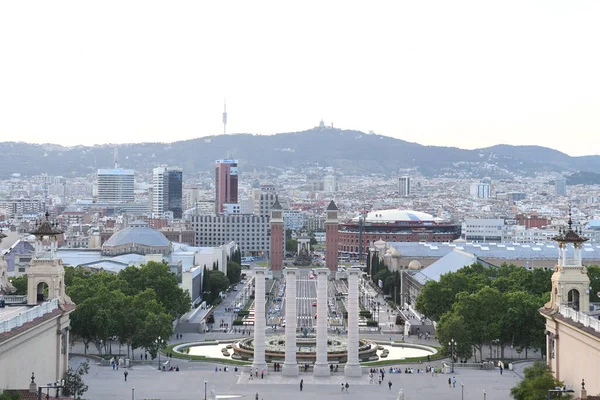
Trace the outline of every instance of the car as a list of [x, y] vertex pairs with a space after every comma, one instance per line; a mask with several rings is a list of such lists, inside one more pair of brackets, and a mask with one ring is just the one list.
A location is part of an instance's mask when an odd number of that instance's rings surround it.
[[316, 307], [317, 305], [316, 301], [315, 303], [314, 301], [312, 304], [313, 307]]
[[234, 286], [233, 289], [234, 291], [238, 291], [238, 286]]

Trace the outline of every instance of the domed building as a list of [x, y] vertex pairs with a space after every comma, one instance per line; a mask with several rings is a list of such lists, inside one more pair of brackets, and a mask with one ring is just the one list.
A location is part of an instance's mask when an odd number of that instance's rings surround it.
[[155, 254], [169, 255], [172, 250], [171, 242], [167, 239], [165, 235], [158, 231], [149, 227], [147, 223], [142, 221], [133, 221], [128, 227], [113, 234], [102, 246], [102, 255], [111, 256], [115, 256], [133, 253], [142, 255]]
[[351, 220], [339, 225], [340, 236], [339, 249], [341, 254], [349, 256], [359, 254], [359, 236], [361, 221], [363, 232], [363, 254], [366, 254], [369, 246], [376, 241], [381, 240], [388, 242], [450, 242], [460, 237], [461, 226], [423, 212], [398, 209], [390, 209], [369, 212], [365, 217], [356, 217]]

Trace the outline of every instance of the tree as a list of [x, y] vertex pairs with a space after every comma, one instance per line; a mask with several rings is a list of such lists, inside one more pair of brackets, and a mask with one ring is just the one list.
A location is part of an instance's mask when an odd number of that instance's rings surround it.
[[316, 246], [318, 243], [316, 238], [314, 232], [311, 232], [310, 235], [310, 245], [312, 246]]
[[202, 281], [202, 286], [203, 296], [202, 294], [203, 300], [205, 297], [205, 293], [209, 292], [210, 290], [210, 275], [206, 265], [204, 265]]
[[81, 399], [81, 395], [82, 395], [88, 390], [88, 386], [84, 383], [83, 379], [83, 375], [86, 375], [89, 371], [89, 364], [87, 361], [83, 361], [76, 369], [69, 367], [64, 376], [64, 385], [63, 394], [67, 396], [74, 396], [75, 400]]
[[15, 295], [27, 295], [27, 291], [28, 279], [27, 274], [12, 278], [11, 277], [10, 281], [15, 288], [17, 290], [11, 294]]
[[229, 261], [227, 264], [227, 276], [229, 279], [231, 284], [235, 284], [239, 282], [241, 277], [241, 265], [238, 263], [234, 261]]
[[227, 290], [229, 288], [230, 284], [229, 278], [222, 273], [224, 272], [218, 271], [209, 271], [210, 281], [210, 303], [211, 303], [219, 297], [220, 292]]
[[[590, 302], [600, 302], [600, 298], [597, 293], [600, 293], [600, 267], [596, 266], [588, 266], [587, 269], [587, 273], [590, 280], [590, 288], [591, 286], [590, 295]], [[13, 283], [14, 285], [14, 280]]]
[[453, 305], [453, 312], [462, 317], [465, 324], [465, 328], [469, 333], [472, 343], [479, 351], [481, 359], [483, 357], [482, 350], [482, 346], [493, 341], [500, 338], [501, 329], [500, 328], [504, 307], [501, 293], [495, 288], [486, 287], [473, 294], [469, 294], [466, 292], [462, 292], [457, 295], [457, 300]]
[[473, 345], [470, 334], [466, 328], [466, 325], [463, 317], [451, 311], [444, 314], [441, 318], [437, 326], [437, 335], [442, 349], [442, 353], [449, 354], [451, 349], [448, 347], [448, 343], [453, 339], [457, 344], [455, 347], [455, 362], [457, 358], [466, 359], [470, 357], [472, 353], [471, 349]]
[[16, 392], [9, 393], [5, 391], [5, 392], [0, 393], [0, 400], [21, 400], [22, 397], [20, 393]]
[[[556, 380], [552, 374], [552, 372], [545, 362], [536, 362], [531, 366], [524, 369], [524, 379], [516, 386], [511, 389], [511, 396], [516, 400], [543, 400], [547, 399], [548, 390], [554, 389], [557, 387], [563, 387], [563, 382]], [[563, 394], [562, 399], [571, 399], [572, 397], [567, 394]]]
[[500, 338], [503, 343], [511, 344], [519, 349], [525, 349], [526, 359], [528, 349], [532, 347], [537, 348], [542, 348], [545, 344], [545, 319], [539, 314], [538, 309], [543, 306], [543, 301], [541, 297], [522, 291], [504, 293], [502, 302], [506, 305], [500, 322], [501, 330]]
[[285, 247], [286, 251], [289, 252], [297, 252], [298, 242], [290, 237], [291, 238], [286, 238]]

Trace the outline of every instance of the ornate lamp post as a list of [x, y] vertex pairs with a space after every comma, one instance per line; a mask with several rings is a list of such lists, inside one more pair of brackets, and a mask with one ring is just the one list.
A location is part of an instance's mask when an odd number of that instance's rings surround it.
[[159, 336], [155, 341], [155, 342], [157, 345], [157, 351], [159, 359], [158, 362], [158, 369], [161, 370], [161, 362], [160, 351], [162, 347], [163, 341], [161, 337]]
[[451, 339], [451, 340], [448, 344], [451, 350], [450, 357], [451, 355], [451, 373], [454, 373], [454, 356], [455, 348], [457, 345], [456, 341], [453, 339]]

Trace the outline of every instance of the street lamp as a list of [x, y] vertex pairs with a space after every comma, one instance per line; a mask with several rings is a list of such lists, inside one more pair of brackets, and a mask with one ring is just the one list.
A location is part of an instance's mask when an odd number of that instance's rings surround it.
[[160, 350], [162, 346], [162, 340], [160, 336], [155, 340], [155, 342], [157, 345], [157, 350], [159, 359], [158, 362], [158, 369], [161, 370], [161, 365]]
[[455, 348], [457, 345], [456, 341], [454, 339], [450, 339], [452, 340], [448, 343], [448, 346], [450, 346], [451, 352], [450, 354], [451, 358], [451, 373], [454, 373], [454, 352]]
[[204, 384], [204, 400], [207, 400], [207, 382], [205, 379]]
[[464, 400], [464, 384], [465, 383], [461, 382], [461, 399]]

